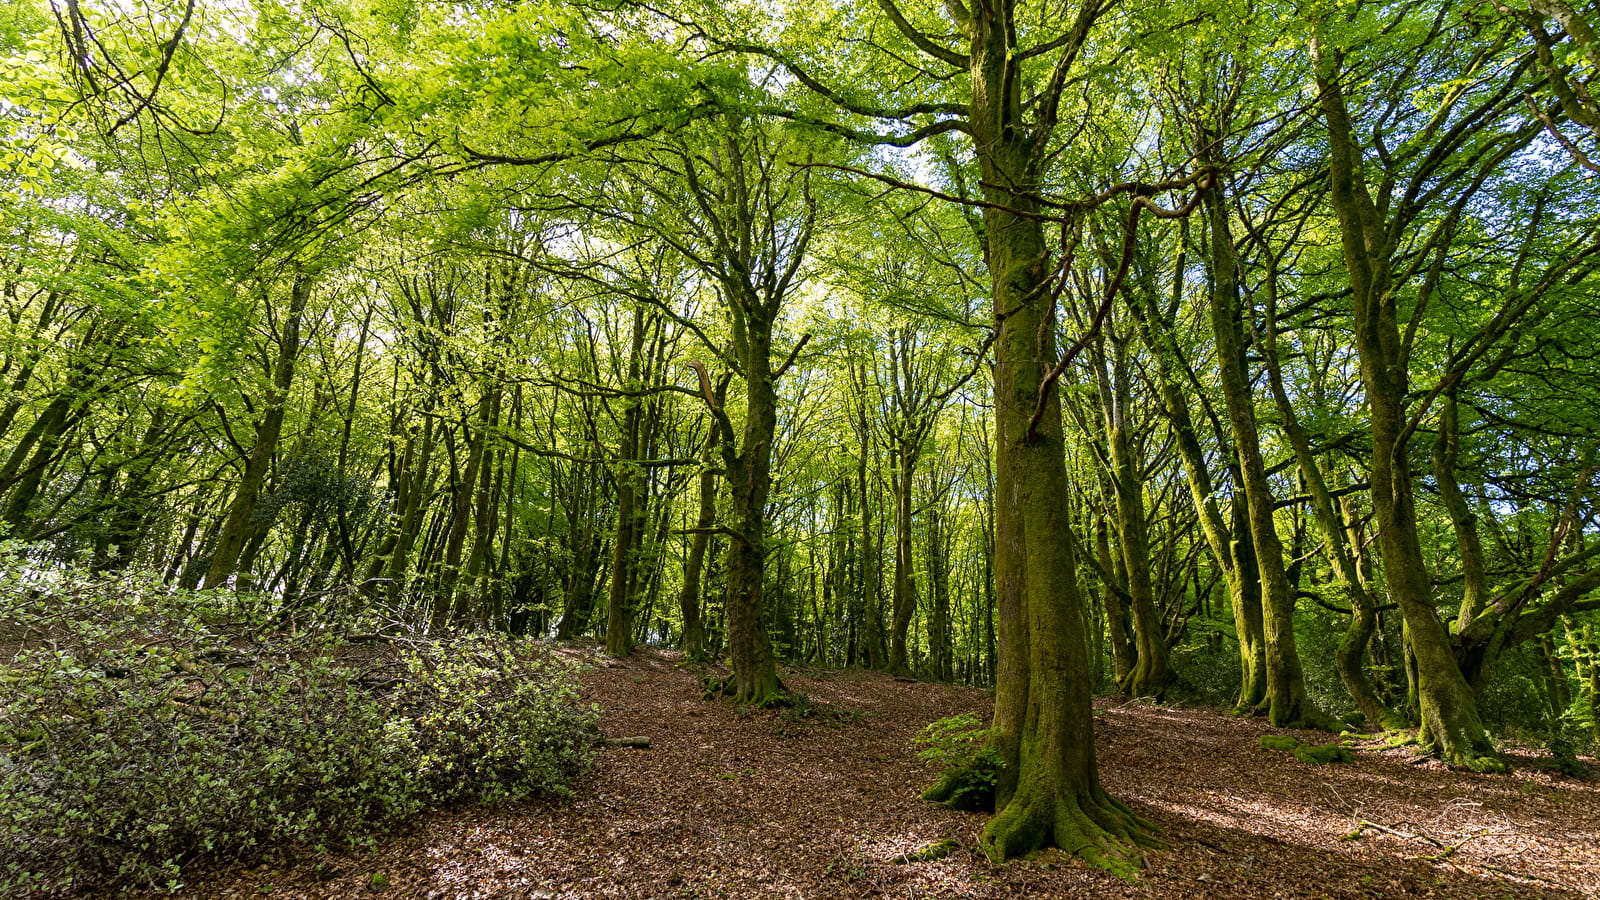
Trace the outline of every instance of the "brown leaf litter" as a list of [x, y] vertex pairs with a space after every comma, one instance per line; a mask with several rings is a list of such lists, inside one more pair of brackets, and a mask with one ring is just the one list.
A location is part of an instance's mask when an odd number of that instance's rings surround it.
[[[1201, 898], [1598, 898], [1600, 888], [1600, 781], [1553, 775], [1525, 756], [1511, 776], [1480, 775], [1416, 761], [1406, 750], [1361, 749], [1352, 765], [1309, 766], [1256, 745], [1264, 724], [1209, 712], [1110, 702], [1097, 706], [1098, 757], [1105, 787], [1157, 826], [1171, 849], [1148, 853], [1146, 867], [1132, 884], [1053, 853], [996, 867], [975, 846], [986, 816], [944, 810], [917, 799], [936, 773], [917, 759], [910, 740], [930, 721], [966, 711], [987, 715], [992, 701], [981, 691], [861, 672], [789, 672], [785, 681], [833, 714], [797, 720], [701, 700], [699, 673], [670, 651], [642, 650], [627, 661], [596, 660], [583, 679], [608, 737], [649, 737], [649, 749], [610, 747], [571, 803], [526, 803], [498, 809], [463, 808], [432, 814], [367, 854], [312, 855], [276, 865], [196, 874], [179, 895], [196, 898], [538, 898]], [[918, 852], [942, 840], [957, 848], [931, 861]], [[1299, 733], [1307, 741], [1326, 743], [1328, 735]]]

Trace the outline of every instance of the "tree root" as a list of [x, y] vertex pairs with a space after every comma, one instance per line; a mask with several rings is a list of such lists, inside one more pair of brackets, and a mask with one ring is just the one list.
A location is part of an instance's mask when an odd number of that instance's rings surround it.
[[1422, 753], [1441, 759], [1452, 768], [1466, 769], [1483, 774], [1506, 774], [1510, 770], [1506, 760], [1497, 753], [1486, 737], [1476, 740], [1469, 738], [1458, 738], [1454, 741], [1446, 741], [1425, 726], [1418, 729], [1415, 740]]
[[795, 705], [795, 699], [780, 681], [776, 690], [761, 696], [739, 696], [736, 676], [730, 674], [725, 677], [708, 676], [702, 681], [703, 700], [710, 701], [722, 698], [731, 698], [734, 705], [760, 709], [771, 709], [786, 708]]
[[1275, 727], [1296, 730], [1316, 730], [1334, 733], [1340, 732], [1346, 727], [1344, 723], [1317, 709], [1308, 703], [1304, 703], [1290, 714], [1283, 715], [1281, 722], [1278, 710], [1269, 708], [1266, 713], [1267, 720]]
[[980, 844], [989, 857], [997, 862], [1015, 858], [1053, 845], [1091, 865], [1131, 881], [1144, 863], [1142, 850], [1166, 846], [1153, 836], [1153, 827], [1140, 819], [1126, 806], [1096, 788], [1086, 797], [1036, 795], [1032, 801], [1016, 799], [991, 820], [981, 833]]

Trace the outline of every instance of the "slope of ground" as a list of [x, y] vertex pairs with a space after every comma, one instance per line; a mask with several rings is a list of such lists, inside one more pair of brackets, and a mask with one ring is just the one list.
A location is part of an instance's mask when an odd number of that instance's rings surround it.
[[[1510, 777], [1454, 772], [1401, 751], [1359, 751], [1355, 764], [1312, 767], [1257, 745], [1263, 724], [1200, 711], [1111, 704], [1096, 710], [1100, 765], [1107, 788], [1161, 828], [1172, 849], [1152, 853], [1139, 880], [1130, 884], [1053, 855], [994, 867], [974, 847], [985, 816], [936, 809], [917, 798], [936, 772], [917, 760], [910, 739], [928, 722], [962, 712], [988, 713], [983, 692], [859, 672], [788, 674], [787, 683], [823, 703], [828, 715], [794, 722], [772, 712], [747, 713], [701, 699], [698, 674], [669, 652], [642, 651], [627, 662], [596, 661], [584, 679], [607, 736], [648, 736], [650, 749], [610, 748], [571, 804], [524, 804], [496, 810], [464, 809], [432, 816], [369, 855], [307, 857], [285, 865], [218, 873], [191, 881], [187, 896], [522, 898], [993, 898], [1032, 897], [1447, 898], [1600, 897], [1600, 784], [1521, 767]], [[960, 846], [942, 860], [907, 862], [918, 849], [948, 838]]]

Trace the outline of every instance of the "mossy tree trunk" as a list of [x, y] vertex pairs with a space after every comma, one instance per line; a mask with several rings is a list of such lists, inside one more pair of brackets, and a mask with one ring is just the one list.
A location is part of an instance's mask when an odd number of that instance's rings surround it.
[[277, 341], [278, 348], [272, 367], [261, 420], [256, 427], [256, 439], [227, 510], [212, 560], [201, 587], [207, 589], [223, 586], [234, 573], [249, 536], [256, 505], [267, 479], [282, 431], [296, 363], [302, 348], [300, 334], [303, 317], [313, 289], [313, 277], [303, 272], [296, 274], [291, 287], [290, 300]]
[[1458, 634], [1467, 630], [1489, 599], [1485, 561], [1477, 520], [1459, 484], [1457, 471], [1461, 448], [1459, 407], [1456, 389], [1446, 390], [1442, 398], [1437, 436], [1430, 455], [1430, 459], [1439, 496], [1455, 531], [1462, 570], [1462, 598], [1455, 621], [1455, 630]]
[[1478, 712], [1476, 697], [1456, 662], [1448, 634], [1434, 606], [1428, 566], [1421, 547], [1408, 448], [1409, 345], [1401, 338], [1391, 255], [1398, 245], [1399, 223], [1386, 223], [1368, 189], [1345, 98], [1338, 52], [1321, 45], [1320, 36], [1311, 42], [1323, 118], [1329, 131], [1331, 203], [1338, 222], [1354, 312], [1354, 341], [1360, 362], [1361, 382], [1367, 398], [1372, 436], [1371, 495], [1388, 590], [1404, 617], [1408, 642], [1416, 666], [1416, 700], [1421, 723], [1418, 741], [1454, 764], [1493, 769], [1501, 767]]
[[951, 536], [946, 525], [949, 514], [945, 506], [949, 485], [930, 505], [926, 516], [927, 536], [924, 546], [931, 598], [931, 607], [928, 618], [928, 634], [930, 674], [936, 680], [949, 683], [954, 677], [952, 603], [949, 574]]
[[[666, 148], [671, 156], [662, 175], [687, 189], [689, 204], [674, 211], [682, 214], [661, 226], [684, 254], [714, 285], [728, 317], [731, 350], [718, 355], [742, 377], [744, 392], [743, 422], [737, 427], [715, 396], [708, 373], [698, 364], [701, 392], [713, 417], [730, 492], [726, 586], [727, 641], [733, 677], [729, 692], [737, 703], [761, 705], [778, 700], [783, 691], [766, 622], [767, 513], [778, 408], [777, 381], [808, 338], [802, 336], [783, 361], [774, 365], [774, 335], [785, 301], [798, 286], [817, 222], [818, 206], [808, 187], [808, 171], [792, 165], [794, 152], [781, 131], [731, 118], [721, 123], [712, 148], [676, 143]], [[663, 190], [657, 198], [676, 204], [681, 199]]]
[[1127, 682], [1137, 660], [1137, 649], [1132, 636], [1132, 622], [1122, 574], [1122, 556], [1113, 557], [1108, 536], [1109, 529], [1105, 519], [1101, 517], [1096, 523], [1096, 551], [1100, 564], [1102, 587], [1101, 596], [1106, 615], [1106, 629], [1111, 648], [1115, 682], [1120, 690]]
[[852, 621], [856, 631], [858, 648], [856, 660], [866, 668], [879, 669], [886, 667], [888, 654], [879, 606], [882, 550], [881, 530], [875, 520], [877, 492], [872, 489], [872, 470], [876, 468], [877, 460], [869, 417], [863, 391], [859, 387], [865, 385], [866, 373], [862, 371], [854, 375], [858, 387], [856, 393], [857, 405], [851, 420], [860, 443], [855, 475], [859, 508], [860, 546], [857, 588], [851, 601]]
[[[703, 452], [703, 467], [698, 476], [698, 504], [696, 520], [685, 561], [680, 601], [683, 628], [681, 648], [687, 657], [698, 660], [706, 657], [705, 632], [702, 613], [702, 580], [707, 550], [716, 518], [717, 473], [710, 464], [716, 451], [718, 430], [713, 423], [707, 430]], [[718, 379], [711, 401], [719, 407], [725, 402], [727, 379]]]
[[[1182, 386], [1199, 380], [1162, 312], [1154, 288], [1147, 283], [1142, 291], [1131, 291], [1129, 307], [1135, 314], [1140, 338], [1156, 361], [1154, 373], [1162, 410], [1171, 426], [1190, 495], [1209, 549], [1226, 580], [1239, 651], [1241, 684], [1235, 708], [1238, 713], [1254, 712], [1266, 700], [1266, 646], [1263, 632], [1260, 581], [1243, 495], [1236, 493], [1227, 511], [1218, 500], [1208, 458], [1199, 438], [1187, 391]], [[1178, 300], [1183, 294], [1187, 261], [1186, 240], [1181, 240], [1174, 266], [1173, 297]], [[1226, 430], [1206, 406], [1201, 408], [1202, 419], [1210, 422], [1214, 438], [1226, 451], [1231, 445]], [[1233, 464], [1234, 482], [1238, 483], [1237, 463]], [[1186, 221], [1179, 228], [1187, 235]]]
[[[1212, 278], [1208, 294], [1210, 315], [1216, 347], [1217, 370], [1234, 442], [1254, 553], [1260, 576], [1262, 621], [1265, 644], [1266, 703], [1269, 720], [1279, 727], [1333, 727], [1333, 721], [1312, 704], [1305, 692], [1303, 673], [1293, 630], [1295, 603], [1274, 518], [1275, 504], [1262, 455], [1250, 381], [1246, 371], [1244, 311], [1239, 288], [1237, 255], [1229, 224], [1226, 192], [1220, 184], [1203, 197]], [[1214, 143], [1202, 139], [1202, 145], [1209, 149]], [[1201, 159], [1215, 163], [1205, 152]]]
[[[636, 602], [634, 590], [645, 522], [643, 470], [639, 467], [640, 427], [643, 404], [640, 396], [624, 397], [625, 408], [621, 420], [621, 439], [616, 467], [618, 498], [617, 524], [607, 601], [606, 652], [613, 657], [627, 657], [633, 650], [633, 615]], [[644, 304], [636, 304], [633, 313], [626, 385], [635, 391], [640, 383], [647, 332]]]
[[1366, 674], [1365, 659], [1368, 646], [1377, 627], [1378, 602], [1370, 588], [1370, 580], [1359, 564], [1359, 537], [1348, 506], [1341, 508], [1329, 487], [1311, 443], [1311, 437], [1302, 424], [1285, 384], [1278, 352], [1278, 261], [1262, 240], [1261, 249], [1264, 267], [1265, 327], [1259, 347], [1265, 363], [1269, 386], [1279, 413], [1280, 425], [1292, 448], [1329, 556], [1334, 563], [1334, 576], [1350, 605], [1350, 620], [1335, 652], [1335, 668], [1347, 690], [1367, 720], [1386, 730], [1406, 727], [1409, 723], [1377, 694]]
[[912, 541], [912, 490], [921, 448], [906, 441], [894, 440], [893, 467], [891, 477], [891, 492], [895, 506], [894, 527], [894, 554], [895, 558], [891, 611], [888, 672], [898, 675], [910, 675], [911, 671], [908, 661], [908, 641], [910, 626], [918, 605], [918, 594], [913, 576], [914, 563]]
[[[1069, 496], [1059, 394], [1045, 374], [1057, 363], [1048, 249], [1038, 213], [1040, 174], [1050, 154], [1062, 82], [1104, 6], [1092, 1], [1078, 8], [1058, 45], [1055, 72], [1037, 103], [1025, 102], [1022, 79], [1015, 77], [1018, 4], [1011, 0], [946, 6], [971, 42], [966, 55], [943, 49], [901, 21], [896, 23], [927, 52], [968, 69], [973, 90], [967, 118], [977, 152], [985, 205], [982, 226], [997, 335], [994, 346], [996, 588], [999, 626], [998, 666], [992, 744], [1003, 764], [996, 793], [996, 815], [983, 830], [981, 842], [991, 857], [1002, 860], [1054, 845], [1106, 869], [1127, 869], [1134, 864], [1136, 844], [1147, 841], [1142, 823], [1100, 787], [1095, 753], [1087, 638], [1064, 497]], [[948, 777], [929, 792], [933, 800], [952, 788]]]
[[1241, 668], [1241, 688], [1235, 708], [1236, 713], [1255, 713], [1267, 702], [1267, 668], [1261, 581], [1253, 542], [1250, 536], [1247, 506], [1243, 494], [1236, 494], [1230, 504], [1231, 529], [1228, 536], [1228, 556], [1232, 560], [1234, 576], [1229, 583], [1231, 605], [1240, 646]]
[[1132, 394], [1125, 343], [1115, 330], [1114, 317], [1108, 315], [1098, 347], [1092, 353], [1103, 415], [1110, 469], [1108, 474], [1120, 557], [1120, 567], [1135, 650], [1133, 666], [1118, 683], [1126, 694], [1136, 697], [1161, 697], [1175, 679], [1162, 619], [1158, 610], [1151, 575], [1147, 513], [1145, 503], [1141, 453], [1136, 445], [1138, 424], [1132, 420]]
[[734, 701], [761, 705], [776, 698], [783, 688], [778, 676], [771, 642], [763, 619], [766, 552], [766, 505], [771, 485], [771, 448], [776, 429], [776, 400], [771, 367], [771, 321], [749, 315], [760, 310], [741, 310], [735, 315], [743, 319], [739, 356], [746, 385], [742, 448], [737, 452], [725, 451], [724, 461], [731, 492], [726, 598], [727, 636], [734, 675]]

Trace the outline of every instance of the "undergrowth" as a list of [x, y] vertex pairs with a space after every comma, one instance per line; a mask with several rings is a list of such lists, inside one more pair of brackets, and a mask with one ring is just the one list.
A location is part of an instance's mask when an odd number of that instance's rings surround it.
[[22, 897], [142, 887], [175, 889], [191, 863], [249, 861], [276, 847], [295, 844], [316, 848], [364, 846], [403, 817], [454, 801], [500, 802], [538, 795], [565, 796], [591, 759], [596, 713], [580, 701], [571, 668], [525, 643], [478, 635], [435, 640], [396, 629], [355, 633], [350, 628], [303, 631], [267, 630], [272, 617], [239, 616], [239, 596], [169, 592], [153, 579], [125, 576], [100, 579], [69, 571], [32, 569], [15, 547], [0, 547], [0, 892], [0, 896]]
[[933, 722], [923, 728], [912, 742], [920, 749], [918, 755], [922, 760], [939, 766], [944, 770], [938, 782], [925, 793], [923, 797], [954, 809], [974, 811], [991, 809], [1004, 761], [989, 742], [990, 731], [975, 714], [961, 714]]

